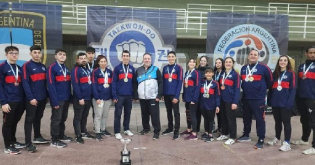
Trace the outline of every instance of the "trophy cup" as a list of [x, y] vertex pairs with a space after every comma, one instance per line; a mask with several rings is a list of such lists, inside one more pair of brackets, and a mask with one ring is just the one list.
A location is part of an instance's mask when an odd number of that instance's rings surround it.
[[130, 151], [128, 151], [126, 146], [132, 141], [132, 139], [126, 138], [122, 139], [121, 140], [121, 141], [124, 145], [124, 149], [125, 150], [121, 151], [121, 158], [120, 165], [131, 165], [130, 155]]

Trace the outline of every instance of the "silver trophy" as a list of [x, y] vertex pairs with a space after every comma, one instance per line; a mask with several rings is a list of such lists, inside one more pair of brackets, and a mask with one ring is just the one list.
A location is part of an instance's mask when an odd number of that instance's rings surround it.
[[121, 138], [121, 142], [124, 144], [124, 148], [122, 152], [121, 150], [121, 160], [120, 164], [123, 165], [131, 165], [130, 155], [130, 151], [127, 150], [127, 145], [133, 140], [128, 138], [123, 138], [122, 140]]

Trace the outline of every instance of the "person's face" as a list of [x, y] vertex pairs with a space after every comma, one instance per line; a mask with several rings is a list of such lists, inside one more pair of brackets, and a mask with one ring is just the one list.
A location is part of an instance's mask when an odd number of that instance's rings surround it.
[[14, 62], [12, 61], [16, 62], [17, 61], [19, 56], [19, 52], [16, 50], [9, 50], [11, 51], [7, 51], [9, 52], [5, 54], [8, 60]]
[[282, 68], [286, 68], [288, 64], [288, 61], [286, 57], [281, 57], [279, 60], [279, 66]]
[[311, 60], [315, 60], [315, 48], [310, 48], [312, 49], [309, 49], [307, 53], [305, 53], [307, 57], [307, 59]]
[[122, 55], [122, 59], [124, 64], [128, 64], [130, 59], [130, 54], [128, 53], [123, 53]]
[[86, 66], [87, 62], [87, 58], [86, 55], [81, 55], [83, 56], [79, 56], [78, 59], [78, 64], [82, 66]]
[[217, 69], [222, 69], [222, 61], [218, 59], [218, 60], [215, 61], [215, 65]]
[[30, 52], [30, 54], [33, 60], [37, 62], [39, 62], [41, 60], [42, 56], [42, 54], [40, 50], [34, 50]]
[[200, 59], [200, 65], [201, 67], [205, 67], [207, 63], [207, 61], [205, 57], [204, 57]]
[[169, 62], [169, 64], [174, 64], [176, 60], [176, 56], [175, 55], [171, 53], [172, 54], [168, 54], [167, 58]]
[[206, 79], [208, 80], [212, 79], [212, 78], [214, 74], [213, 72], [206, 72], [205, 75]]
[[98, 62], [100, 63], [98, 63], [101, 68], [103, 68], [107, 67], [107, 62], [105, 58], [103, 58]]
[[188, 64], [189, 69], [192, 69], [196, 67], [196, 62], [192, 59], [191, 59]]
[[231, 70], [232, 69], [234, 64], [233, 63], [232, 59], [228, 58], [225, 60], [225, 69], [227, 70]]
[[147, 67], [151, 66], [151, 56], [149, 55], [144, 55], [143, 58], [144, 66]]
[[92, 62], [93, 61], [95, 57], [95, 53], [91, 52], [86, 52], [87, 57], [88, 61]]
[[66, 58], [66, 53], [61, 51], [59, 51], [55, 56], [56, 60], [60, 62], [65, 62]]
[[259, 58], [258, 52], [255, 50], [251, 50], [248, 56], [248, 59], [251, 64], [257, 63]]

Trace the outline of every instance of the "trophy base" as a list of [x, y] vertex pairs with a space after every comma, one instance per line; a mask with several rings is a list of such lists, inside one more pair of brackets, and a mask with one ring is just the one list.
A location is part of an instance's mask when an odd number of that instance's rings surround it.
[[[120, 162], [120, 165], [131, 165], [130, 155], [130, 151], [128, 151], [128, 154], [123, 154], [123, 152], [121, 152], [121, 156], [122, 158]], [[124, 156], [128, 157], [128, 162], [123, 162], [123, 158]]]

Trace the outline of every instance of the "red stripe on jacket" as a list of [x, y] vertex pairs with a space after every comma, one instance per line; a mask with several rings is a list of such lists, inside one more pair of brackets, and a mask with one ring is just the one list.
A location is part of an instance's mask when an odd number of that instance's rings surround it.
[[30, 76], [32, 80], [32, 81], [36, 81], [45, 80], [46, 78], [46, 74], [44, 73], [39, 73], [31, 75]]
[[[210, 88], [208, 92], [208, 93], [213, 95], [214, 93], [214, 89]], [[201, 88], [200, 92], [203, 93], [204, 93], [204, 87], [201, 87]]]
[[[119, 73], [119, 80], [122, 79], [126, 78], [125, 77], [125, 73], [121, 73], [120, 75]], [[128, 79], [132, 79], [133, 78], [133, 74], [129, 73], [128, 73], [127, 77]]]
[[[104, 84], [105, 82], [104, 78], [98, 78], [98, 84]], [[109, 84], [112, 83], [112, 78], [108, 78], [108, 82]]]
[[[283, 88], [289, 88], [290, 87], [290, 83], [288, 82], [283, 82], [282, 80], [281, 85]], [[276, 82], [278, 81], [274, 82], [272, 88], [277, 88], [278, 86], [278, 82]]]
[[[176, 76], [178, 75], [173, 73], [171, 78], [173, 79], [177, 79], [178, 76]], [[164, 78], [166, 79], [170, 78], [169, 75], [170, 74], [164, 74]]]
[[[307, 72], [306, 74], [306, 78], [313, 79], [315, 79], [315, 73], [313, 72]], [[303, 78], [303, 72], [299, 72], [299, 78]]]
[[[15, 78], [16, 77], [12, 75], [10, 76], [6, 76], [5, 78], [5, 82], [8, 83], [15, 83], [16, 82]], [[21, 77], [22, 76], [18, 75], [18, 79], [17, 82], [21, 82]]]
[[[224, 85], [233, 86], [234, 84], [233, 80], [227, 79], [225, 79], [224, 84]], [[222, 83], [223, 85], [223, 80]]]
[[[64, 75], [59, 75], [61, 76], [56, 76], [56, 79], [54, 79], [58, 82], [60, 82], [65, 81], [65, 79]], [[66, 77], [66, 81], [68, 81], [72, 80], [70, 78], [70, 75], [67, 75]]]
[[49, 68], [49, 82], [52, 83], [52, 81], [51, 68], [57, 63], [52, 64]]
[[[262, 75], [252, 75], [251, 77], [255, 78], [254, 79], [254, 81], [260, 81], [262, 77]], [[247, 75], [242, 75], [242, 80], [245, 80], [246, 76]]]
[[23, 71], [24, 79], [27, 79], [26, 66], [26, 65], [30, 63], [30, 61], [29, 61], [25, 63], [23, 67]]

